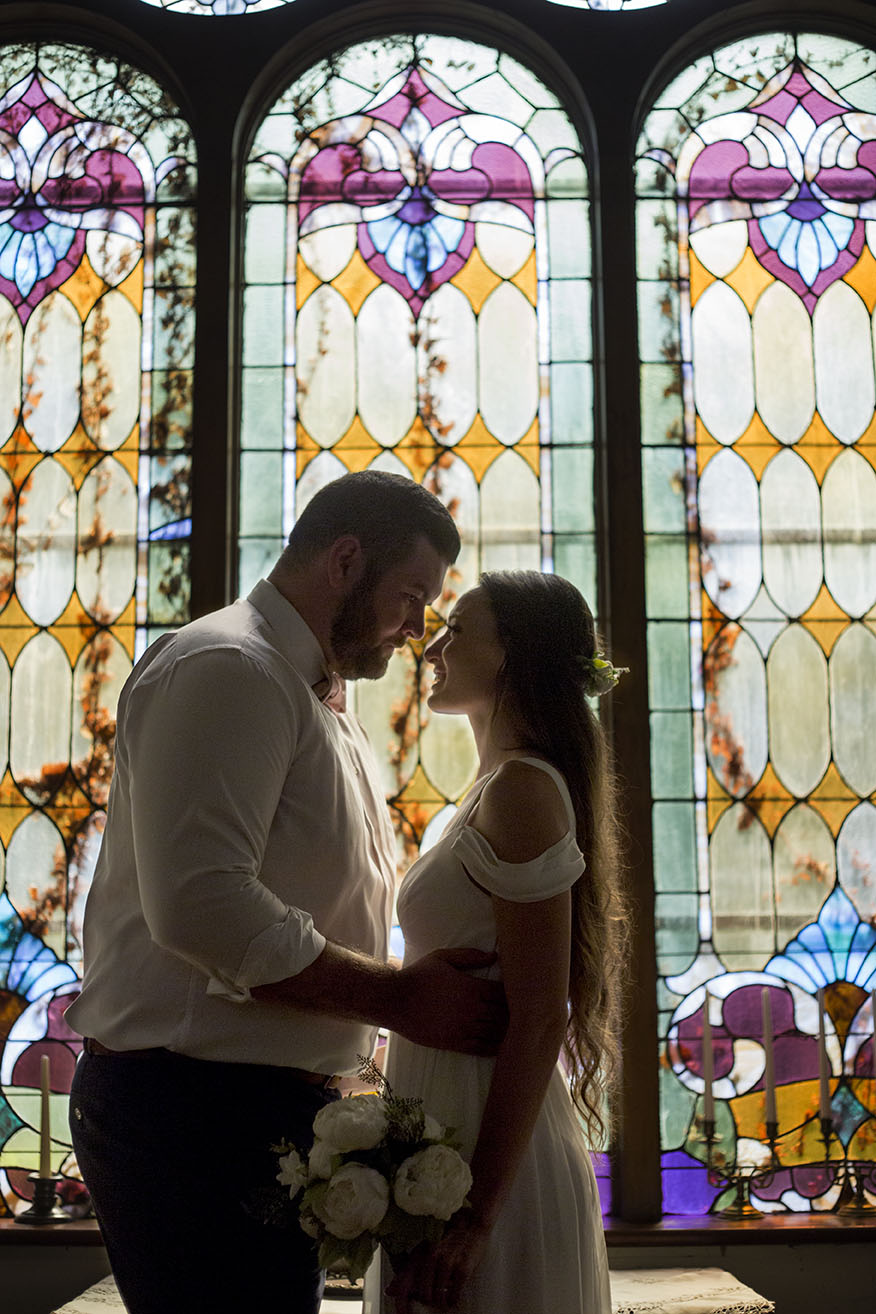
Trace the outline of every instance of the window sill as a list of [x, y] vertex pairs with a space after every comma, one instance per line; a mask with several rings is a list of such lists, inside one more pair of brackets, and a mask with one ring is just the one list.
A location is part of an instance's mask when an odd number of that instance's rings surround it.
[[[606, 1240], [609, 1250], [653, 1246], [659, 1247], [752, 1244], [782, 1244], [859, 1242], [876, 1240], [876, 1214], [861, 1218], [840, 1216], [835, 1214], [791, 1215], [771, 1215], [761, 1219], [734, 1221], [713, 1217], [667, 1216], [655, 1223], [632, 1223], [610, 1217], [605, 1219]], [[102, 1240], [96, 1221], [92, 1219], [80, 1219], [58, 1225], [34, 1226], [16, 1224], [12, 1219], [0, 1219], [0, 1245], [85, 1246], [101, 1246]]]

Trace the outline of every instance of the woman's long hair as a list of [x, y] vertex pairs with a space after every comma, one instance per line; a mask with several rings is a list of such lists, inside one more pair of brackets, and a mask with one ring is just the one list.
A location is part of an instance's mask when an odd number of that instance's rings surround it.
[[563, 577], [532, 571], [488, 572], [479, 579], [492, 609], [506, 656], [498, 678], [496, 708], [502, 705], [519, 718], [525, 748], [544, 757], [562, 773], [569, 788], [577, 824], [577, 841], [586, 862], [585, 872], [572, 889], [572, 924], [568, 1024], [563, 1047], [572, 1093], [592, 1136], [603, 1139], [607, 1132], [607, 1095], [619, 1067], [620, 982], [627, 927], [625, 902], [621, 887], [620, 847], [613, 772], [603, 729], [584, 692], [588, 681], [587, 660], [597, 653], [597, 639], [592, 613], [578, 589]]

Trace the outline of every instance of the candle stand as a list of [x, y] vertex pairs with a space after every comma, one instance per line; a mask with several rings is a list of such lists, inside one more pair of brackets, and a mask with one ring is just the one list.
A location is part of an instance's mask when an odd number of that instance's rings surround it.
[[704, 1118], [702, 1139], [706, 1145], [708, 1177], [712, 1184], [733, 1187], [736, 1193], [731, 1203], [718, 1212], [718, 1216], [731, 1221], [739, 1221], [762, 1218], [764, 1214], [751, 1203], [750, 1196], [751, 1185], [768, 1186], [774, 1179], [779, 1163], [776, 1148], [778, 1136], [778, 1123], [771, 1121], [766, 1124], [770, 1155], [768, 1167], [762, 1169], [741, 1167], [736, 1159], [732, 1164], [723, 1163], [714, 1152], [715, 1145], [721, 1138], [716, 1133], [714, 1120]]
[[28, 1177], [34, 1188], [32, 1203], [29, 1207], [15, 1216], [14, 1223], [26, 1225], [53, 1225], [72, 1221], [71, 1217], [57, 1203], [57, 1185], [62, 1179], [58, 1176], [43, 1177], [36, 1173], [31, 1173]]

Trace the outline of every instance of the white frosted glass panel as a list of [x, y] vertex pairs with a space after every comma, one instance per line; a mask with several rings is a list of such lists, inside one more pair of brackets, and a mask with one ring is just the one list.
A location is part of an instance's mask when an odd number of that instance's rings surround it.
[[830, 760], [830, 737], [828, 719], [827, 663], [823, 651], [809, 632], [800, 625], [794, 624], [777, 637], [768, 659], [769, 727], [773, 763], [780, 780], [793, 795], [806, 796], [819, 783]]
[[760, 491], [763, 538], [763, 569], [764, 581], [773, 600], [789, 616], [798, 617], [812, 604], [822, 584], [821, 508], [818, 484], [810, 467], [796, 454], [788, 450], [780, 452], [767, 466], [761, 478]]
[[811, 319], [801, 299], [784, 284], [777, 281], [762, 293], [754, 309], [752, 320], [757, 409], [768, 429], [783, 443], [794, 443], [804, 434], [812, 419], [815, 407], [815, 384]]
[[108, 285], [116, 286], [131, 273], [143, 255], [142, 242], [131, 237], [109, 231], [94, 230], [86, 235], [86, 251], [93, 269]]
[[128, 437], [137, 419], [140, 407], [140, 317], [127, 297], [121, 292], [109, 291], [99, 300], [86, 318], [84, 328], [82, 384], [82, 419], [87, 433], [103, 450], [114, 450]]
[[841, 775], [857, 794], [864, 796], [876, 789], [876, 735], [874, 731], [874, 713], [876, 709], [876, 636], [865, 624], [853, 623], [836, 640], [829, 659], [832, 733], [834, 758]]
[[30, 436], [42, 451], [55, 451], [67, 440], [79, 419], [82, 345], [82, 323], [73, 305], [62, 293], [55, 291], [45, 298], [30, 317], [25, 328], [23, 370], [29, 384], [26, 390], [23, 419]]
[[71, 672], [67, 657], [60, 643], [45, 631], [28, 641], [17, 658], [12, 672], [10, 765], [17, 784], [32, 801], [45, 802], [51, 791], [42, 777], [44, 765], [66, 763], [69, 759], [71, 703]]
[[356, 362], [355, 353], [355, 325], [350, 307], [331, 286], [320, 286], [306, 301], [299, 314], [296, 328], [298, 409], [300, 420], [312, 438], [323, 447], [329, 447], [347, 430], [355, 414]]
[[[32, 812], [18, 825], [8, 845], [6, 859], [6, 892], [16, 907], [26, 909], [34, 905], [34, 892], [57, 886], [57, 865], [64, 860], [64, 847], [61, 834], [48, 816], [40, 812]], [[64, 930], [65, 908], [63, 902], [53, 910], [42, 938], [45, 944], [62, 958], [65, 951], [65, 937]]]
[[477, 413], [477, 322], [470, 302], [459, 290], [446, 283], [425, 304], [420, 320], [426, 327], [418, 343], [418, 373], [421, 391], [421, 412], [433, 436], [444, 444], [453, 445], [467, 433]]
[[[105, 458], [86, 477], [79, 492], [77, 533], [79, 546], [76, 568], [77, 592], [85, 608], [94, 619], [104, 625], [115, 620], [130, 601], [134, 591], [137, 563], [135, 547], [137, 522], [137, 491], [127, 471], [115, 458]], [[112, 537], [108, 543], [100, 542], [100, 527], [107, 524], [115, 526]]]
[[520, 270], [531, 254], [534, 246], [534, 238], [532, 234], [495, 223], [478, 223], [475, 228], [477, 247], [485, 263], [502, 278], [511, 278]]
[[[413, 340], [414, 322], [407, 302], [395, 289], [383, 284], [366, 299], [359, 312], [356, 322], [358, 401], [360, 418], [368, 432], [383, 445], [390, 446], [404, 436], [416, 417], [417, 379], [417, 355]], [[302, 405], [302, 414], [310, 414], [308, 405]]]
[[[8, 661], [4, 653], [0, 650], [0, 779], [5, 772], [8, 762], [8, 757], [10, 705], [11, 675]], [[0, 866], [0, 887], [2, 887], [2, 866]]]
[[503, 454], [493, 463], [481, 482], [481, 516], [482, 566], [485, 570], [540, 569], [539, 498], [538, 482], [530, 466], [516, 453]]
[[765, 956], [773, 949], [774, 929], [772, 905], [772, 865], [769, 839], [758, 819], [742, 804], [735, 804], [724, 813], [716, 824], [710, 847], [710, 856], [714, 947], [727, 970], [751, 966], [752, 957], [759, 954]]
[[692, 350], [694, 370], [694, 390], [696, 406], [707, 429], [719, 442], [731, 444], [745, 431], [754, 413], [754, 386], [751, 325], [747, 310], [739, 296], [723, 283], [715, 282], [701, 295], [692, 311]]
[[[87, 706], [93, 715], [101, 710], [109, 717], [114, 716], [122, 686], [130, 673], [132, 665], [131, 659], [124, 647], [113, 635], [102, 631], [85, 647], [77, 660], [73, 675], [74, 716], [71, 736], [70, 759], [79, 784], [99, 806], [106, 803], [109, 782], [104, 771], [94, 769], [95, 742], [82, 711]], [[100, 670], [102, 677], [95, 698], [94, 669]], [[98, 743], [97, 750], [99, 756], [101, 748]]]
[[426, 484], [452, 512], [461, 540], [461, 549], [454, 566], [445, 579], [445, 591], [452, 599], [476, 585], [481, 568], [479, 552], [481, 509], [479, 488], [471, 467], [452, 452], [445, 452], [429, 473]]
[[851, 443], [858, 439], [871, 421], [876, 400], [870, 320], [864, 302], [845, 282], [834, 283], [820, 298], [813, 314], [817, 400], [819, 412], [826, 425], [842, 442]]
[[299, 244], [299, 251], [306, 264], [321, 281], [329, 282], [345, 269], [356, 249], [357, 233], [355, 224], [339, 224], [319, 229], [301, 238]]
[[703, 583], [710, 596], [725, 615], [735, 617], [745, 611], [757, 594], [761, 581], [760, 514], [757, 482], [750, 466], [732, 451], [718, 451], [705, 468], [699, 487], [700, 536], [708, 546], [703, 562]]
[[420, 758], [425, 773], [440, 795], [457, 801], [475, 778], [478, 758], [475, 743], [467, 718], [430, 713], [428, 722], [421, 734], [420, 747]]
[[825, 580], [834, 598], [840, 606], [852, 616], [862, 616], [876, 604], [876, 472], [868, 461], [856, 451], [844, 451], [832, 462], [823, 479], [821, 492], [824, 539]]
[[837, 861], [838, 875], [843, 887], [856, 906], [862, 918], [872, 920], [876, 914], [876, 806], [864, 800], [846, 818], [840, 831], [837, 847]]
[[535, 309], [524, 295], [514, 285], [502, 284], [486, 300], [479, 315], [479, 389], [482, 416], [487, 427], [502, 443], [513, 444], [526, 433], [535, 417], [538, 400], [538, 370], [537, 337]]
[[719, 278], [725, 277], [736, 268], [743, 256], [748, 245], [748, 227], [744, 219], [740, 221], [710, 225], [697, 231], [691, 231], [690, 244], [696, 257], [707, 270]]
[[833, 837], [825, 821], [815, 809], [805, 804], [798, 804], [783, 817], [774, 837], [773, 852], [779, 941], [784, 944], [791, 939], [808, 923], [816, 920], [820, 907], [834, 885], [836, 859]]
[[18, 419], [23, 345], [23, 330], [17, 313], [6, 299], [0, 295], [0, 444], [5, 443], [14, 430]]
[[363, 724], [375, 750], [385, 793], [392, 797], [408, 782], [417, 764], [417, 731], [419, 723], [419, 709], [416, 662], [410, 648], [406, 646], [394, 653], [390, 660], [385, 676], [379, 680], [359, 680], [351, 691], [356, 715]]
[[[752, 638], [743, 631], [736, 631], [734, 638], [724, 634], [714, 642], [730, 660], [712, 662], [714, 673], [714, 717], [718, 718], [716, 726], [717, 747], [710, 733], [713, 718], [707, 714], [707, 749], [710, 762], [717, 777], [730, 793], [741, 796], [760, 779], [767, 762], [768, 748], [766, 729], [766, 681], [764, 664], [760, 651]], [[727, 771], [726, 757], [719, 751], [729, 734], [738, 752], [734, 757], [732, 774]], [[706, 655], [706, 663], [710, 662], [711, 653]]]
[[30, 618], [38, 625], [48, 625], [58, 618], [66, 606], [72, 592], [75, 569], [75, 522], [76, 500], [73, 482], [66, 470], [55, 460], [46, 457], [35, 466], [29, 478], [26, 496], [19, 503], [19, 527], [17, 536], [16, 581], [18, 598]]
[[340, 460], [329, 452], [322, 452], [307, 465], [295, 487], [295, 505], [296, 515], [300, 515], [306, 505], [319, 489], [331, 481], [344, 475], [348, 471]]

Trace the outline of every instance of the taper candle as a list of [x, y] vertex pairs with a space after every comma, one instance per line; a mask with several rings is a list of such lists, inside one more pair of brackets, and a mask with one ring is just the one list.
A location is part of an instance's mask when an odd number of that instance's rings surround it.
[[819, 1115], [821, 1119], [826, 1120], [831, 1118], [829, 1083], [828, 1075], [829, 1071], [826, 1047], [826, 1038], [824, 996], [823, 988], [819, 988], [817, 993], [818, 1005], [818, 1053], [819, 1075]]
[[704, 1118], [709, 1121], [714, 1121], [714, 1107], [713, 1086], [714, 1064], [712, 1041], [711, 1024], [709, 1015], [710, 995], [706, 990], [703, 1014], [703, 1054], [702, 1061], [704, 1085]]
[[49, 1101], [50, 1085], [50, 1061], [48, 1055], [42, 1055], [40, 1063], [40, 1080], [41, 1102], [40, 1133], [39, 1178], [47, 1178], [51, 1176], [50, 1153], [50, 1105]]
[[761, 988], [763, 1044], [765, 1057], [765, 1117], [767, 1123], [777, 1123], [773, 1043], [773, 1027], [771, 1009], [770, 992], [768, 987]]

